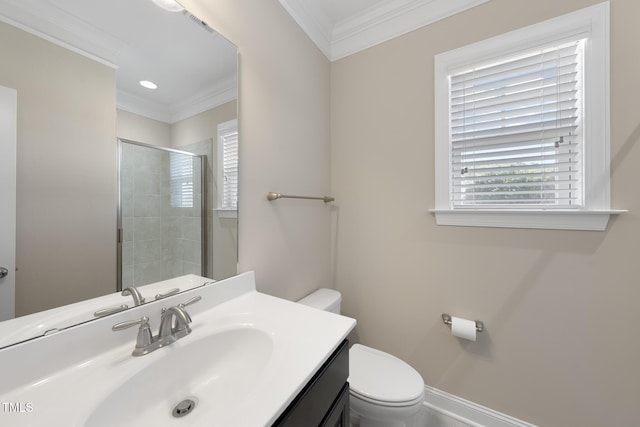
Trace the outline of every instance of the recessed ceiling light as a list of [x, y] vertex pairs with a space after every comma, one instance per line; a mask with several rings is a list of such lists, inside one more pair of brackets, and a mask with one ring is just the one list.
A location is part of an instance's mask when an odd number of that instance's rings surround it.
[[156, 5], [168, 11], [175, 12], [180, 12], [184, 10], [184, 9], [177, 1], [173, 0], [152, 0]]
[[144, 80], [143, 80], [139, 82], [140, 85], [148, 89], [157, 89], [158, 86], [154, 83], [150, 81]]

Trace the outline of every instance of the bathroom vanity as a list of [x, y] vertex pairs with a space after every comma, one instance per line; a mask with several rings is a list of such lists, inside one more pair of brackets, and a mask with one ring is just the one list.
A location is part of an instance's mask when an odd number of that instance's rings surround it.
[[[0, 425], [80, 425], [88, 427], [121, 425], [134, 426], [159, 425], [168, 426], [231, 425], [239, 427], [320, 425], [333, 427], [348, 424], [348, 346], [346, 338], [355, 325], [355, 320], [256, 292], [254, 274], [249, 272], [84, 324], [0, 350]], [[184, 307], [192, 320], [190, 333], [143, 356], [132, 356], [138, 334], [138, 327], [114, 332], [112, 326], [119, 323], [148, 317], [152, 334], [157, 334], [162, 308], [177, 307], [196, 296], [203, 297], [198, 303]]]
[[349, 358], [348, 341], [344, 340], [340, 346], [316, 373], [294, 400], [273, 425], [277, 427], [300, 427], [315, 426], [328, 427], [349, 426], [349, 386], [347, 381], [349, 373]]

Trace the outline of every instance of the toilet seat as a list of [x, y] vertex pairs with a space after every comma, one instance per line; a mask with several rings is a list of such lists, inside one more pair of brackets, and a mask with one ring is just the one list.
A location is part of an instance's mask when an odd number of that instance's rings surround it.
[[358, 344], [354, 344], [351, 348], [349, 354], [350, 361], [349, 365], [350, 373], [349, 378], [350, 390], [354, 397], [373, 404], [384, 406], [396, 407], [411, 406], [423, 401], [424, 397], [424, 381], [418, 372], [405, 362], [385, 352]]
[[417, 404], [421, 404], [424, 400], [424, 396], [421, 395], [410, 401], [396, 402], [391, 402], [379, 400], [365, 396], [350, 388], [351, 397], [377, 406], [395, 408], [409, 407]]

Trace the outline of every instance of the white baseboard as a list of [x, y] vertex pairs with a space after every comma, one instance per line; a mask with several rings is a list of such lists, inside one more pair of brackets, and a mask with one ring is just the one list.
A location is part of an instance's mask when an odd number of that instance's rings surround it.
[[425, 386], [425, 399], [421, 424], [427, 427], [537, 427], [534, 425], [474, 403], [450, 394], [429, 386]]

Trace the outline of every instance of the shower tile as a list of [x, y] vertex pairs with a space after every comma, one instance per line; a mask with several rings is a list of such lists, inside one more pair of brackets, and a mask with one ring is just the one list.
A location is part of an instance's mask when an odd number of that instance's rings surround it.
[[140, 218], [135, 218], [133, 223], [134, 231], [134, 237], [136, 241], [147, 240], [160, 240], [162, 237], [162, 222], [160, 217], [142, 217]]
[[167, 279], [181, 276], [185, 274], [183, 270], [183, 263], [180, 261], [175, 261], [168, 263], [163, 263], [163, 279]]
[[162, 164], [162, 158], [163, 152], [159, 150], [152, 148], [141, 146], [134, 146], [134, 162], [136, 170], [142, 170], [150, 172], [152, 171], [157, 173], [160, 171]]
[[161, 261], [161, 239], [155, 240], [148, 240], [136, 241], [134, 242], [133, 259], [134, 265], [138, 266], [136, 265], [157, 261]]
[[134, 286], [134, 269], [133, 265], [129, 265], [131, 266], [123, 266], [122, 271], [122, 285], [123, 289], [127, 287]]
[[184, 219], [184, 237], [190, 240], [200, 242], [201, 240], [202, 221], [200, 217], [191, 217]]
[[134, 174], [133, 170], [129, 169], [121, 170], [120, 177], [120, 182], [121, 192], [129, 194], [133, 191]]
[[127, 242], [123, 242], [122, 247], [122, 263], [123, 267], [126, 266], [133, 266], [134, 262], [133, 249], [133, 244], [132, 240]]
[[141, 196], [137, 197], [133, 200], [133, 211], [135, 217], [151, 217], [158, 216], [161, 211], [160, 206], [160, 196]]
[[183, 255], [182, 260], [189, 263], [198, 264], [200, 263], [201, 251], [201, 247], [200, 242], [196, 242], [191, 240], [181, 240], [181, 246], [183, 250]]
[[162, 280], [162, 262], [153, 262], [151, 263], [145, 263], [137, 265], [134, 270], [134, 280], [135, 286], [140, 286], [151, 283], [157, 282]]
[[122, 235], [123, 242], [129, 242], [133, 240], [134, 234], [133, 235], [134, 229], [134, 219], [131, 217], [124, 217], [123, 215], [122, 221], [123, 237]]
[[134, 211], [133, 207], [134, 209], [133, 195], [130, 193], [127, 194], [123, 193], [121, 197], [121, 212], [123, 217], [133, 217]]
[[133, 187], [135, 196], [153, 195], [158, 196], [161, 194], [160, 175], [159, 173], [145, 173], [142, 171], [136, 171], [134, 177], [134, 182]]
[[202, 273], [200, 264], [196, 264], [192, 263], [184, 262], [183, 274], [192, 274], [201, 275]]

